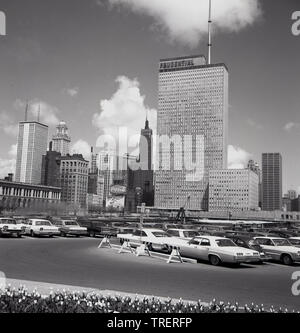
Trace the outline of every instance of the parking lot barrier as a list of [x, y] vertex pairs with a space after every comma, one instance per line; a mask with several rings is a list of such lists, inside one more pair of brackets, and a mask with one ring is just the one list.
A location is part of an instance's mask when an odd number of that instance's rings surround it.
[[108, 237], [104, 237], [100, 243], [98, 247], [99, 248], [103, 247], [107, 247], [112, 248], [110, 241], [110, 238]]
[[178, 259], [182, 264], [183, 262], [183, 260], [181, 256], [178, 248], [173, 248], [171, 253], [167, 261], [167, 264], [171, 263], [174, 258]]
[[132, 254], [133, 252], [132, 246], [131, 246], [129, 241], [128, 240], [124, 240], [124, 241], [118, 252], [120, 254], [124, 252], [128, 252], [124, 250], [129, 249]]
[[141, 245], [138, 247], [137, 247], [136, 251], [136, 255], [137, 257], [143, 255], [145, 255], [145, 253], [149, 256], [151, 257], [151, 253], [150, 252], [147, 244], [143, 244]]

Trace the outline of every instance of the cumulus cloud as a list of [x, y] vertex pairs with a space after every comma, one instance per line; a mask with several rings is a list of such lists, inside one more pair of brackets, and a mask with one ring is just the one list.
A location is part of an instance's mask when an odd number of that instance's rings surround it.
[[255, 129], [260, 130], [262, 130], [264, 128], [263, 125], [256, 122], [252, 119], [250, 118], [247, 119], [247, 124]]
[[[59, 123], [59, 119], [58, 116], [60, 112], [59, 112], [58, 108], [38, 99], [32, 99], [34, 100], [28, 102], [28, 120], [37, 120], [38, 114], [40, 114], [40, 121], [46, 125], [51, 126], [55, 126]], [[27, 102], [19, 99], [15, 101], [14, 105], [15, 109], [19, 111], [24, 113], [25, 112], [26, 104]]]
[[72, 87], [74, 88], [69, 88], [64, 90], [64, 93], [73, 98], [77, 96], [78, 96], [79, 92], [79, 88], [77, 87]]
[[85, 141], [81, 139], [80, 139], [73, 144], [71, 148], [71, 154], [82, 154], [85, 159], [89, 160], [90, 158], [91, 150], [91, 146]]
[[231, 145], [229, 145], [228, 150], [228, 168], [231, 169], [244, 169], [247, 165], [248, 162], [251, 157], [251, 154], [239, 147]]
[[[209, 0], [116, 0], [108, 0], [111, 7], [124, 7], [128, 8], [134, 12], [140, 14], [145, 14], [153, 18], [154, 24], [166, 32], [171, 39], [195, 46], [201, 39], [205, 37], [207, 33], [208, 9]], [[212, 6], [214, 29], [231, 32], [236, 32], [244, 28], [253, 24], [261, 15], [260, 0], [212, 0]]]
[[4, 112], [0, 113], [0, 129], [6, 134], [16, 137], [18, 134], [18, 126], [14, 120], [12, 118], [7, 112]]
[[103, 134], [112, 136], [117, 141], [119, 137], [119, 128], [126, 129], [128, 135], [127, 138], [134, 136], [138, 136], [136, 141], [138, 141], [140, 131], [145, 125], [146, 114], [148, 114], [148, 118], [152, 129], [156, 126], [156, 110], [148, 107], [145, 103], [145, 96], [142, 95], [140, 89], [140, 85], [137, 79], [132, 80], [124, 76], [119, 76], [116, 80], [119, 86], [117, 90], [110, 99], [102, 100], [100, 103], [100, 112], [93, 115], [93, 125]]
[[9, 156], [14, 157], [14, 159], [17, 155], [17, 144], [13, 144], [10, 148], [9, 153], [8, 151]]
[[288, 123], [284, 126], [284, 130], [288, 132], [290, 132], [294, 129], [300, 129], [300, 123], [290, 122]]

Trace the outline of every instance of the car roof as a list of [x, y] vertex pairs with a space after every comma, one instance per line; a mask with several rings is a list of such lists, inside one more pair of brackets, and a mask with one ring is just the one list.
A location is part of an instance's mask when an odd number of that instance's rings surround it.
[[286, 238], [278, 237], [271, 236], [267, 237], [263, 236], [257, 236], [253, 238], [257, 239], [255, 238], [266, 239], [275, 239], [286, 240]]
[[211, 236], [207, 235], [209, 236], [203, 235], [205, 236], [197, 236], [193, 238], [195, 239], [200, 238], [198, 239], [203, 239], [203, 238], [211, 240], [227, 239], [229, 239], [225, 237]]
[[165, 233], [165, 231], [160, 229], [150, 228], [141, 228], [143, 229], [138, 229], [142, 231], [157, 232], [161, 232]]
[[190, 231], [197, 232], [197, 230], [193, 229], [182, 229], [170, 228], [166, 230], [169, 230], [172, 231], [170, 230], [175, 231]]
[[35, 222], [39, 221], [46, 222], [44, 221], [51, 222], [49, 220], [45, 219], [30, 219], [30, 221]]

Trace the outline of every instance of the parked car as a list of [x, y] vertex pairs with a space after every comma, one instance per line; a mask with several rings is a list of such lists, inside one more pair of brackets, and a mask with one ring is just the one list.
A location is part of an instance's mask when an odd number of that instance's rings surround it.
[[288, 239], [275, 237], [255, 237], [256, 242], [261, 246], [264, 252], [268, 255], [274, 260], [279, 261], [286, 265], [291, 265], [296, 262], [300, 262], [300, 249], [292, 245]]
[[59, 228], [51, 224], [51, 222], [47, 220], [41, 219], [29, 219], [27, 225], [25, 229], [25, 234], [29, 235], [33, 237], [38, 236], [45, 236], [52, 237], [56, 235], [60, 235], [60, 233]]
[[212, 236], [199, 236], [201, 237], [196, 237], [186, 243], [185, 245], [181, 244], [179, 250], [182, 256], [199, 260], [209, 261], [212, 265], [216, 266], [222, 263], [238, 264], [243, 263], [251, 263], [256, 262], [260, 260], [260, 256], [258, 251], [254, 251], [251, 249], [247, 249], [242, 247], [238, 247], [233, 241], [227, 238], [224, 238]]
[[193, 229], [167, 229], [166, 231], [170, 236], [175, 237], [181, 239], [189, 239], [189, 240], [197, 236], [199, 236], [199, 232]]
[[254, 240], [252, 236], [239, 235], [236, 235], [229, 237], [237, 246], [254, 250], [255, 251], [259, 252], [260, 256], [260, 258], [259, 262], [262, 262], [270, 260], [272, 258], [268, 255], [266, 255], [261, 246]]
[[86, 236], [87, 234], [87, 228], [85, 227], [80, 226], [76, 221], [72, 220], [60, 220], [62, 221], [57, 221], [55, 222], [55, 226], [57, 226], [62, 237], [71, 236], [77, 236], [75, 237]]
[[293, 231], [281, 230], [270, 230], [269, 233], [270, 236], [284, 238], [288, 238], [292, 237], [296, 235]]
[[132, 247], [137, 247], [142, 244], [148, 244], [149, 250], [154, 251], [152, 250], [171, 252], [172, 246], [178, 243], [177, 239], [172, 237], [167, 233], [161, 229], [143, 228], [138, 230], [137, 230], [132, 233], [128, 234], [118, 234], [117, 237], [122, 245], [125, 240], [129, 241], [129, 242]]
[[28, 221], [26, 217], [16, 216], [16, 217], [14, 216], [13, 218], [16, 222], [19, 227], [21, 228], [22, 232], [23, 235], [25, 232], [26, 226], [28, 225]]
[[300, 245], [300, 237], [291, 237], [290, 239], [289, 237], [289, 242], [294, 246], [298, 247], [299, 249]]
[[87, 229], [87, 234], [91, 237], [95, 237], [100, 236], [104, 237], [106, 236], [110, 237], [114, 237], [118, 234], [117, 233], [116, 229], [110, 226], [103, 222], [99, 221], [81, 220], [79, 223], [80, 226], [88, 228]]
[[0, 236], [14, 236], [21, 237], [22, 235], [22, 231], [21, 226], [18, 225], [15, 219], [2, 217], [4, 218], [0, 218]]

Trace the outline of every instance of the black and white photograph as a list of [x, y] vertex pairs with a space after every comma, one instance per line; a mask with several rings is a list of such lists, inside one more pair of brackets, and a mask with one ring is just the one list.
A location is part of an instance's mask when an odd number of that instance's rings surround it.
[[237, 314], [300, 314], [300, 4], [298, 0], [0, 0], [0, 314], [96, 314], [103, 328], [136, 331], [173, 328], [188, 329], [199, 326], [205, 314], [223, 314], [227, 317]]

